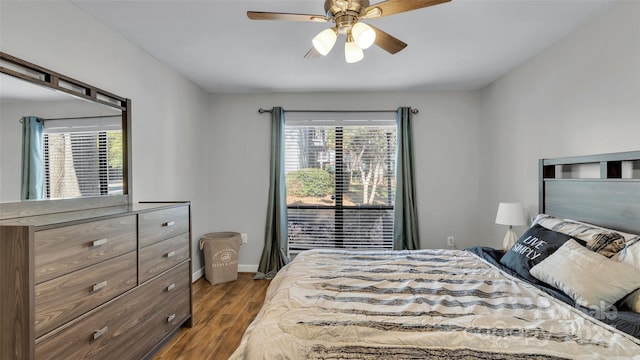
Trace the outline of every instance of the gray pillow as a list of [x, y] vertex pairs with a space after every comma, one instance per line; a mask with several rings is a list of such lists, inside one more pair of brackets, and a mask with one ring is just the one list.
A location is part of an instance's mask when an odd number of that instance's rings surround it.
[[550, 230], [536, 224], [531, 227], [518, 239], [513, 247], [501, 258], [500, 262], [507, 267], [518, 273], [519, 275], [532, 282], [539, 283], [539, 281], [529, 273], [530, 269], [544, 260], [562, 246], [567, 241], [573, 239], [571, 236]]

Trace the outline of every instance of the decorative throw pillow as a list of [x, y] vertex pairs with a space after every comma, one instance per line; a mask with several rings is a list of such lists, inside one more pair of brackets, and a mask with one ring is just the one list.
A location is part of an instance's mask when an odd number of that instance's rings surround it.
[[604, 232], [616, 232], [623, 236], [627, 242], [639, 236], [638, 234], [627, 233], [620, 231], [595, 225], [590, 223], [582, 222], [577, 220], [571, 219], [564, 219], [564, 221], [572, 222], [590, 227], [601, 230]]
[[548, 229], [566, 234], [578, 239], [585, 241], [587, 248], [608, 257], [612, 257], [625, 248], [626, 242], [636, 235], [622, 233], [590, 224], [567, 219], [561, 219], [545, 214], [539, 214], [534, 221], [534, 224], [538, 224]]
[[609, 233], [601, 233], [595, 234], [592, 238], [592, 240], [588, 241], [586, 245], [588, 249], [598, 253], [609, 258], [617, 254], [617, 253], [625, 248], [625, 240], [623, 236], [618, 233], [613, 232]]
[[551, 230], [552, 229], [563, 222], [563, 219], [558, 218], [550, 215], [544, 214], [538, 214], [533, 221], [532, 225], [537, 224]]
[[624, 304], [628, 306], [632, 311], [640, 313], [640, 290], [637, 290], [630, 295], [625, 300]]
[[636, 268], [640, 270], [640, 236], [632, 240], [626, 242], [626, 247], [615, 255], [612, 259], [627, 264]]
[[523, 277], [533, 282], [539, 281], [529, 273], [530, 269], [552, 254], [567, 241], [573, 239], [571, 236], [550, 230], [536, 224], [531, 227], [519, 238], [515, 244], [500, 260], [502, 264], [516, 272]]
[[534, 277], [561, 290], [571, 297], [577, 304], [585, 307], [605, 309], [636, 290], [640, 288], [640, 270], [634, 268], [609, 259], [587, 249], [570, 239], [555, 252], [530, 269], [530, 274]]
[[[629, 242], [628, 246], [623, 250], [617, 254], [615, 260], [640, 270], [640, 236], [633, 241], [634, 242]], [[625, 303], [632, 311], [640, 313], [640, 290], [637, 290], [634, 294], [630, 295], [625, 301]]]

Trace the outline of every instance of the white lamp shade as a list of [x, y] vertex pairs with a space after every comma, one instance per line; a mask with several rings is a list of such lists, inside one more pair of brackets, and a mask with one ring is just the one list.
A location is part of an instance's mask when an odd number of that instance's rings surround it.
[[363, 51], [355, 42], [351, 41], [347, 41], [345, 44], [345, 58], [347, 63], [354, 63], [360, 61], [364, 58], [364, 54]]
[[523, 206], [519, 203], [500, 203], [498, 209], [495, 221], [496, 224], [515, 226], [520, 226], [526, 224], [526, 219], [524, 213]]
[[362, 49], [366, 49], [370, 47], [374, 44], [376, 37], [376, 32], [369, 25], [359, 22], [352, 26], [352, 34], [354, 39], [358, 46]]
[[336, 30], [334, 28], [330, 28], [324, 30], [317, 35], [312, 39], [312, 43], [314, 47], [321, 55], [326, 56], [332, 49], [336, 42], [337, 36]]

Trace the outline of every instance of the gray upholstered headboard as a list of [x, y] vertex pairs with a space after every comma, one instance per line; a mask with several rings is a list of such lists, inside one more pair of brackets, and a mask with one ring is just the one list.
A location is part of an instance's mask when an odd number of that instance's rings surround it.
[[622, 231], [634, 233], [640, 233], [640, 151], [626, 152], [539, 160], [539, 212], [563, 218], [568, 218]]

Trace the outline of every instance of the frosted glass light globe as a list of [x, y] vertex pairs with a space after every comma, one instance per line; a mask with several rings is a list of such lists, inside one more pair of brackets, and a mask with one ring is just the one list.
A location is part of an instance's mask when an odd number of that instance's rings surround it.
[[358, 44], [353, 41], [347, 41], [345, 44], [345, 58], [347, 63], [354, 63], [360, 61], [364, 58], [364, 54], [362, 49], [358, 46]]
[[369, 25], [359, 22], [352, 26], [352, 34], [354, 39], [358, 46], [362, 49], [366, 49], [370, 47], [374, 44], [376, 37], [376, 32]]
[[317, 35], [312, 39], [312, 43], [314, 47], [321, 55], [325, 56], [331, 51], [335, 44], [337, 37], [337, 33], [334, 28], [330, 28], [324, 30]]

